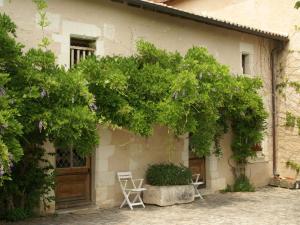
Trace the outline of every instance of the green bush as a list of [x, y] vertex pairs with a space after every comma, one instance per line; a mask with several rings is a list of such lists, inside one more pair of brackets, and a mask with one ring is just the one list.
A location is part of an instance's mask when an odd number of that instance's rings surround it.
[[242, 175], [236, 179], [234, 184], [232, 186], [228, 185], [227, 186], [226, 188], [220, 191], [221, 193], [234, 192], [254, 192], [255, 190], [255, 189], [247, 177], [248, 176]]
[[146, 172], [146, 179], [148, 184], [156, 186], [161, 186], [180, 185], [186, 185], [191, 183], [192, 175], [192, 174], [191, 170], [186, 167], [182, 165], [178, 166], [171, 163], [163, 163], [161, 164], [154, 164], [150, 166], [149, 167]]
[[5, 220], [14, 222], [26, 219], [26, 218], [30, 217], [30, 213], [25, 210], [21, 208], [16, 208], [14, 209], [9, 211], [5, 214], [4, 218]]
[[245, 175], [242, 175], [236, 179], [234, 185], [232, 187], [232, 191], [235, 192], [254, 192], [255, 190], [255, 189], [252, 184], [251, 184], [249, 180]]

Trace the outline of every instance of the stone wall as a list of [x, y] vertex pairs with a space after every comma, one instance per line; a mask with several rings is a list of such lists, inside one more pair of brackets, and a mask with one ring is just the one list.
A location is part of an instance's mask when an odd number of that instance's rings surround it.
[[98, 206], [103, 207], [108, 207], [120, 205], [123, 199], [120, 187], [116, 175], [117, 172], [131, 171], [134, 178], [144, 178], [146, 169], [150, 164], [164, 162], [171, 162], [188, 166], [188, 140], [186, 136], [175, 138], [168, 134], [167, 128], [162, 127], [156, 127], [152, 136], [148, 138], [139, 137], [125, 130], [113, 130], [106, 128], [100, 128], [99, 132], [101, 139], [101, 143], [96, 150], [95, 157], [95, 168], [94, 172], [95, 186], [95, 201]]

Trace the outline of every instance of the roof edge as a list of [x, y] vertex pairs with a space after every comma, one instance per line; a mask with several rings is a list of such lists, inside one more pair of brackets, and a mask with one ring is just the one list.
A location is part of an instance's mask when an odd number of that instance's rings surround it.
[[124, 2], [130, 6], [134, 6], [164, 14], [167, 14], [172, 16], [176, 16], [181, 18], [203, 23], [210, 25], [219, 27], [240, 32], [249, 34], [274, 40], [279, 41], [285, 42], [289, 41], [288, 34], [273, 32], [255, 28], [253, 27], [242, 25], [232, 22], [211, 17], [204, 15], [195, 14], [190, 12], [185, 11], [162, 3], [158, 3], [152, 2], [145, 0], [113, 0], [111, 1]]

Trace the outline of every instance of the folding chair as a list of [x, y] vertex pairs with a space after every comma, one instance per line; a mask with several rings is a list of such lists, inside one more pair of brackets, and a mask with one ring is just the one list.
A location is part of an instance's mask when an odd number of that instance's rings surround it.
[[205, 183], [203, 181], [199, 181], [200, 175], [201, 174], [194, 174], [192, 178], [192, 181], [191, 182], [195, 190], [195, 198], [200, 197], [198, 198], [203, 199], [202, 195], [200, 193], [198, 188], [200, 184], [201, 185]]
[[141, 198], [141, 193], [147, 189], [143, 188], [142, 189], [143, 180], [145, 179], [133, 179], [132, 177], [132, 173], [130, 172], [118, 172], [117, 174], [120, 185], [124, 196], [124, 200], [121, 205], [120, 208], [121, 208], [127, 204], [130, 208], [132, 211], [134, 206], [142, 205], [144, 209], [145, 207], [145, 206]]

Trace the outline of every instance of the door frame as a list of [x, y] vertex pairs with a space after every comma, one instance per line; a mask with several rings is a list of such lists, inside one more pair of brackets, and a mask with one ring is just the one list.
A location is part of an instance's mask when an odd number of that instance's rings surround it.
[[189, 168], [191, 168], [191, 161], [195, 161], [199, 160], [199, 162], [202, 161], [201, 163], [205, 164], [203, 165], [199, 165], [201, 166], [200, 170], [203, 169], [205, 170], [201, 172], [200, 173], [200, 178], [202, 178], [204, 183], [205, 184], [200, 185], [199, 188], [206, 188], [207, 184], [207, 166], [206, 157], [202, 157], [202, 158], [196, 156], [191, 152], [189, 152]]
[[[56, 186], [54, 190], [55, 200], [55, 209], [57, 210], [78, 207], [91, 205], [94, 201], [93, 202], [94, 196], [94, 188], [91, 187], [94, 183], [94, 159], [93, 154], [92, 156], [86, 157], [86, 168], [82, 167], [57, 168], [55, 165], [55, 186], [57, 183], [57, 177], [69, 174], [72, 175], [81, 174], [85, 169], [88, 174], [88, 188], [89, 188], [86, 199], [75, 199], [77, 198], [66, 200], [61, 200], [61, 201], [56, 198], [56, 193], [57, 193], [56, 188]], [[56, 163], [56, 155], [55, 154], [54, 159]], [[71, 157], [73, 157], [72, 154], [71, 152]], [[55, 152], [56, 153], [56, 149]]]

